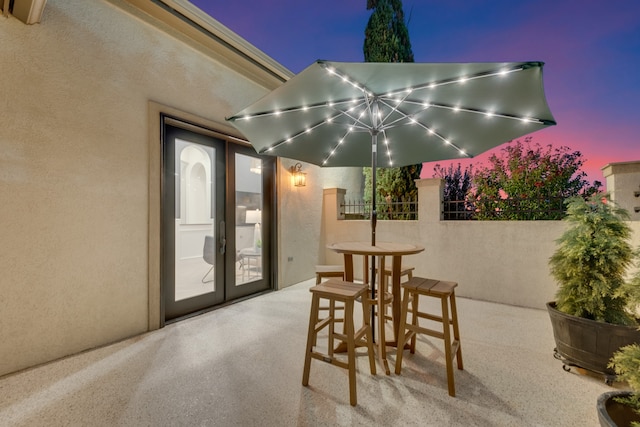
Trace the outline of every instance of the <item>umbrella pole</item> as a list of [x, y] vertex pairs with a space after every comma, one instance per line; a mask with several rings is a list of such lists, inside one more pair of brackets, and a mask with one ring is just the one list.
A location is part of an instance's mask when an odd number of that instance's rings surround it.
[[[376, 246], [376, 228], [377, 222], [376, 199], [376, 188], [377, 184], [376, 179], [377, 175], [376, 171], [377, 165], [377, 132], [373, 131], [371, 132], [372, 138], [372, 186], [372, 201], [371, 224], [371, 246]], [[372, 255], [371, 260], [371, 298], [375, 301], [376, 296], [375, 292], [376, 274], [375, 276], [376, 268], [375, 264], [376, 262], [376, 257]], [[371, 324], [373, 341], [375, 342], [375, 303], [371, 308]]]

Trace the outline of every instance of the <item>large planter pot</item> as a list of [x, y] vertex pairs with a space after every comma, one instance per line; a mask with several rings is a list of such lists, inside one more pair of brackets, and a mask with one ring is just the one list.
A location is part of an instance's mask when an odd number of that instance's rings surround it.
[[640, 422], [640, 415], [635, 412], [632, 408], [626, 405], [617, 402], [613, 399], [619, 396], [624, 397], [629, 396], [632, 392], [622, 391], [612, 391], [600, 395], [597, 401], [597, 408], [598, 416], [601, 427], [628, 427], [632, 421]]
[[565, 366], [577, 366], [594, 372], [603, 374], [608, 384], [615, 378], [615, 372], [607, 366], [613, 354], [622, 347], [634, 343], [640, 343], [640, 332], [637, 327], [618, 325], [595, 321], [566, 314], [557, 310], [553, 301], [546, 304], [550, 317], [556, 344], [556, 357], [564, 362]]

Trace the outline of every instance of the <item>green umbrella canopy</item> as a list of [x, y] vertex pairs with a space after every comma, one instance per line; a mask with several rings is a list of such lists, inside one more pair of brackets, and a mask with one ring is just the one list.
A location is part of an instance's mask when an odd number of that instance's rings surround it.
[[317, 61], [272, 92], [227, 120], [243, 133], [258, 153], [291, 158], [322, 166], [369, 166], [394, 167], [439, 160], [473, 157], [498, 145], [556, 123], [546, 102], [542, 79], [543, 62], [463, 63], [350, 63]]
[[[349, 63], [317, 61], [264, 97], [227, 120], [243, 133], [258, 153], [291, 158], [322, 166], [372, 166], [372, 187], [371, 246], [376, 245], [376, 167], [397, 167], [429, 161], [473, 157], [502, 143], [546, 127], [556, 124], [545, 99], [542, 78], [543, 62], [490, 63]], [[375, 257], [371, 262], [371, 278], [372, 298], [375, 293]]]

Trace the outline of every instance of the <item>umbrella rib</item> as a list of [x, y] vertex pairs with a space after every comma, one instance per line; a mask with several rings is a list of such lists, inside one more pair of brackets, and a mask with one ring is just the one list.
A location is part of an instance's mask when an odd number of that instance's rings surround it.
[[[410, 89], [414, 91], [428, 89], [432, 89], [436, 87], [458, 83], [464, 83], [471, 80], [486, 78], [497, 76], [502, 77], [508, 74], [525, 70], [530, 68], [543, 66], [541, 62], [529, 62], [527, 63], [514, 65], [509, 68], [504, 68], [497, 70], [491, 70], [465, 76], [439, 80], [414, 86]], [[387, 95], [392, 96], [406, 91], [406, 89], [389, 92]]]
[[[472, 157], [465, 150], [461, 149], [458, 145], [453, 143], [442, 135], [434, 130], [430, 127], [420, 122], [403, 111], [396, 107], [388, 106], [393, 109], [403, 116], [399, 119], [383, 127], [385, 130], [389, 128], [394, 127], [392, 125], [407, 118], [410, 122], [403, 125], [417, 125], [438, 138], [444, 142], [444, 143], [458, 151], [462, 155], [468, 157]], [[420, 112], [424, 111], [430, 107], [431, 103], [428, 107], [421, 103], [424, 108]], [[385, 140], [386, 143], [386, 137]]]
[[311, 126], [306, 128], [303, 130], [296, 133], [295, 134], [277, 142], [270, 146], [259, 151], [261, 153], [269, 152], [277, 148], [283, 144], [289, 143], [300, 136], [309, 133], [315, 129], [325, 124], [330, 123], [334, 118], [339, 116], [341, 114], [337, 114], [331, 118], [320, 121], [315, 123]]
[[334, 155], [336, 151], [343, 143], [348, 135], [351, 131], [352, 130], [348, 129], [347, 130], [343, 136], [339, 139], [337, 144], [333, 147], [328, 156], [323, 160], [322, 165], [326, 165], [330, 158]]
[[[399, 122], [406, 120], [408, 120], [413, 123], [415, 119], [398, 108], [399, 104], [396, 106], [391, 105], [383, 99], [379, 99], [381, 103], [389, 107], [391, 111], [385, 117], [382, 121], [382, 124], [388, 118], [390, 117], [393, 112], [400, 113], [401, 117], [389, 123], [382, 125], [380, 129], [388, 129], [393, 127]], [[427, 108], [420, 110], [421, 113]]]
[[448, 104], [438, 103], [430, 103], [429, 106], [435, 108], [445, 109], [450, 110], [456, 112], [466, 112], [470, 113], [483, 115], [490, 118], [492, 117], [496, 117], [527, 122], [532, 122], [540, 124], [548, 124], [547, 121], [539, 118], [522, 116], [511, 114], [494, 112], [486, 110], [456, 106]]

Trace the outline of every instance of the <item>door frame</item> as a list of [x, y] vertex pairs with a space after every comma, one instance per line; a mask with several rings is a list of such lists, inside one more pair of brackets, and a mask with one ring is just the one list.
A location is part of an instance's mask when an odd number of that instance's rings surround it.
[[[164, 316], [163, 295], [161, 287], [161, 205], [162, 153], [162, 128], [164, 119], [173, 120], [186, 129], [206, 134], [232, 143], [249, 146], [249, 142], [238, 136], [238, 132], [232, 127], [200, 117], [160, 103], [148, 101], [148, 121], [149, 125], [148, 138], [149, 168], [148, 221], [148, 307], [146, 319], [143, 314], [140, 320], [147, 322], [147, 327], [149, 331], [161, 328], [165, 325]], [[272, 189], [272, 212], [270, 224], [263, 223], [263, 227], [271, 227], [271, 241], [270, 276], [271, 290], [277, 289], [278, 266], [277, 239], [277, 184], [277, 167], [273, 166], [275, 170], [273, 178], [274, 182]], [[273, 164], [278, 164], [274, 157]], [[221, 303], [216, 308], [226, 305]]]

